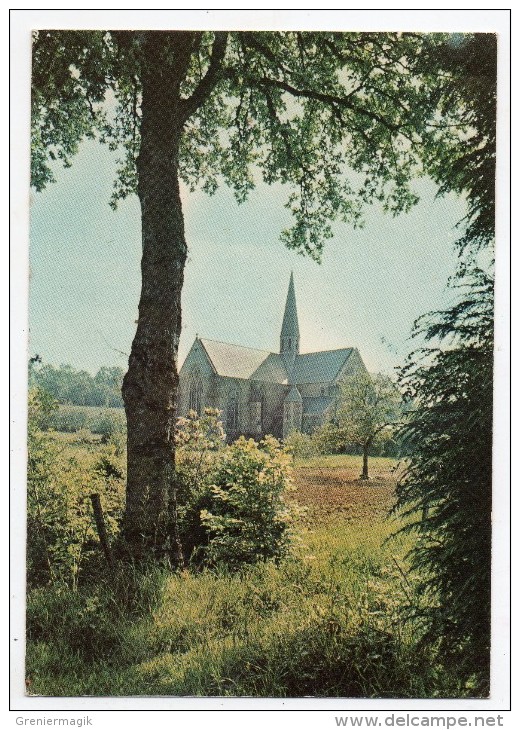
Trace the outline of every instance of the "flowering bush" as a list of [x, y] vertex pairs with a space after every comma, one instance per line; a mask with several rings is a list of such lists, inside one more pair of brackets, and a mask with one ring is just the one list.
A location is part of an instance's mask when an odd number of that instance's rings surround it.
[[227, 448], [220, 459], [210, 487], [210, 505], [201, 511], [201, 521], [208, 534], [208, 542], [205, 552], [205, 560], [210, 564], [224, 563], [230, 567], [236, 568], [243, 564], [281, 557], [288, 550], [290, 539], [291, 510], [285, 500], [287, 490], [291, 488], [290, 457], [274, 437], [267, 437], [258, 444], [252, 440], [242, 437]]

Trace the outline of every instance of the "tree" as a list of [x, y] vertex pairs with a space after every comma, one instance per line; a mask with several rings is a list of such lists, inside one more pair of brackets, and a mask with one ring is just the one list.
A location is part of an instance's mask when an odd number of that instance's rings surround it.
[[463, 192], [468, 196], [468, 214], [458, 243], [462, 261], [454, 283], [464, 291], [458, 302], [447, 311], [428, 314], [417, 322], [415, 332], [426, 338], [426, 346], [411, 356], [401, 374], [401, 382], [415, 402], [404, 431], [413, 444], [409, 466], [397, 489], [397, 508], [410, 517], [406, 530], [415, 532], [418, 539], [411, 553], [412, 564], [421, 576], [420, 590], [431, 599], [429, 607], [422, 609], [420, 617], [425, 627], [424, 640], [437, 645], [443, 661], [457, 666], [463, 692], [485, 697], [489, 692], [491, 588], [492, 425], [493, 419], [493, 274], [475, 267], [475, 253], [485, 250], [492, 259], [495, 223], [495, 182], [496, 38], [491, 34], [465, 37], [430, 50], [424, 59], [431, 73], [447, 78], [440, 94], [440, 106], [449, 116], [469, 123], [465, 144], [427, 148], [427, 165], [442, 189]]
[[122, 405], [121, 400], [121, 391], [124, 372], [120, 366], [104, 367], [100, 368], [94, 377], [94, 382], [96, 386], [97, 396], [100, 401], [97, 405], [103, 405], [107, 407], [118, 407]]
[[187, 251], [179, 180], [213, 193], [221, 179], [231, 186], [241, 202], [254, 185], [252, 166], [259, 167], [266, 183], [281, 182], [292, 189], [286, 205], [295, 218], [293, 227], [282, 232], [282, 242], [319, 260], [324, 241], [332, 235], [331, 221], [337, 218], [360, 224], [362, 205], [376, 200], [394, 214], [406, 210], [417, 200], [408, 183], [420, 168], [424, 139], [439, 132], [437, 109], [442, 81], [420, 66], [421, 53], [438, 45], [444, 37], [394, 33], [323, 33], [275, 32], [39, 31], [34, 34], [32, 116], [32, 180], [38, 191], [53, 179], [48, 160], [61, 159], [68, 166], [82, 138], [99, 134], [101, 140], [124, 151], [112, 201], [136, 191], [142, 212], [142, 284], [138, 322], [122, 390], [128, 425], [128, 471], [125, 532], [135, 554], [151, 545], [159, 554], [167, 550], [174, 501], [174, 419], [177, 382], [177, 354], [181, 325], [181, 292]]
[[396, 385], [388, 376], [381, 374], [373, 376], [365, 372], [350, 376], [341, 384], [340, 399], [335, 416], [329, 427], [336, 442], [341, 442], [343, 446], [355, 444], [362, 449], [363, 461], [361, 479], [365, 480], [369, 479], [368, 460], [370, 449], [390, 436], [392, 426], [397, 420], [400, 414], [401, 397]]
[[495, 183], [497, 55], [497, 37], [493, 34], [480, 33], [463, 35], [457, 34], [448, 38], [442, 43], [426, 46], [419, 63], [423, 72], [442, 78], [443, 83], [430, 90], [436, 98], [443, 121], [437, 133], [428, 138], [423, 155], [428, 172], [440, 186], [439, 195], [451, 191], [468, 196], [468, 213], [460, 224], [464, 231], [458, 242], [459, 250], [467, 256], [462, 262], [462, 275], [475, 252], [493, 245], [495, 233]]
[[[417, 323], [417, 331], [423, 331], [428, 339], [441, 342], [422, 349], [419, 358], [415, 352], [401, 374], [401, 382], [415, 403], [403, 433], [412, 446], [410, 463], [397, 488], [397, 509], [409, 518], [405, 530], [416, 534], [418, 539], [411, 553], [412, 565], [419, 572], [421, 593], [430, 597], [429, 609], [422, 608], [420, 617], [425, 626], [425, 640], [438, 646], [445, 662], [458, 665], [461, 682], [471, 682], [471, 690], [486, 695], [489, 689], [491, 545], [493, 370], [493, 281], [482, 271], [466, 284], [466, 294], [457, 305], [446, 311], [433, 314]], [[450, 343], [444, 347], [440, 346], [445, 339]]]

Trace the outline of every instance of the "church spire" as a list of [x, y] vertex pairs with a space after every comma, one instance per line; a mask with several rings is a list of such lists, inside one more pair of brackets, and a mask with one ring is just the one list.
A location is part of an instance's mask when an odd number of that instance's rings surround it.
[[299, 351], [300, 338], [296, 302], [293, 273], [291, 273], [280, 338], [280, 354], [282, 355], [287, 366], [292, 366]]

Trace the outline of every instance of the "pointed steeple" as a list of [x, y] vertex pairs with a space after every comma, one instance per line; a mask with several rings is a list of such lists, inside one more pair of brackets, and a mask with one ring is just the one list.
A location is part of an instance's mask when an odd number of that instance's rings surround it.
[[299, 353], [300, 336], [299, 331], [294, 282], [293, 273], [291, 273], [280, 338], [280, 353], [283, 357], [287, 367], [292, 367], [296, 357]]

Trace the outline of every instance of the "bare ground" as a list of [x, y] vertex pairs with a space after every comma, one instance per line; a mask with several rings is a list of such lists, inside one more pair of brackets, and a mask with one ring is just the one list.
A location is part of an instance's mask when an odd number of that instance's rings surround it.
[[395, 466], [387, 463], [381, 464], [375, 462], [370, 468], [371, 477], [367, 482], [359, 479], [360, 465], [341, 467], [297, 467], [294, 472], [295, 490], [291, 497], [298, 505], [306, 508], [305, 522], [322, 523], [340, 519], [344, 521], [367, 521], [385, 516], [391, 508], [394, 502], [397, 473]]

